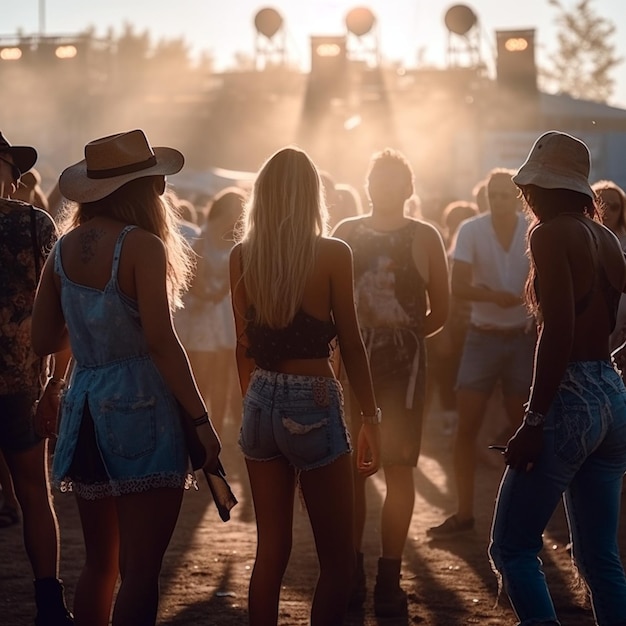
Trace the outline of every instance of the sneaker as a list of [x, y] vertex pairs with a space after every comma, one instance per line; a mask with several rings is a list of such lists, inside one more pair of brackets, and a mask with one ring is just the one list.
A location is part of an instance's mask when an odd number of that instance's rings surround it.
[[474, 517], [467, 520], [460, 520], [456, 514], [448, 518], [440, 525], [429, 528], [426, 532], [427, 536], [434, 538], [444, 538], [456, 536], [474, 530], [475, 522]]

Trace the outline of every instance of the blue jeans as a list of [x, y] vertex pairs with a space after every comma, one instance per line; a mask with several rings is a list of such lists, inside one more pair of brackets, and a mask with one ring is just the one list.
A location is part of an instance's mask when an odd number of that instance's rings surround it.
[[244, 399], [242, 424], [240, 432], [239, 445], [245, 457], [252, 460], [267, 461], [284, 456], [291, 465], [299, 470], [309, 470], [328, 465], [342, 455], [351, 452], [350, 438], [345, 424], [343, 406], [343, 395], [340, 383], [334, 378], [296, 375], [273, 372], [257, 368], [253, 373]]
[[522, 626], [539, 623], [558, 623], [538, 555], [543, 546], [542, 534], [561, 497], [564, 501], [573, 549], [573, 560], [589, 589], [596, 623], [602, 626], [626, 626], [626, 580], [617, 542], [623, 476], [626, 469], [626, 390], [620, 377], [609, 361], [570, 362], [546, 418], [542, 451], [531, 472], [519, 472], [506, 468], [496, 501], [489, 551], [493, 566], [501, 576], [508, 596]]

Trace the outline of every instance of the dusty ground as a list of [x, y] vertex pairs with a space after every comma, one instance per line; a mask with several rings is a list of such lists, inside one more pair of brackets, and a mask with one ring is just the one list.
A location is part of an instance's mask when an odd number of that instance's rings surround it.
[[[493, 503], [501, 468], [497, 453], [487, 452], [478, 473], [477, 521], [475, 533], [444, 543], [431, 543], [425, 536], [426, 528], [441, 521], [454, 507], [450, 470], [450, 439], [441, 435], [436, 413], [426, 424], [423, 452], [416, 474], [416, 505], [405, 554], [402, 584], [409, 594], [409, 616], [398, 620], [374, 618], [371, 598], [378, 548], [378, 516], [380, 508], [381, 477], [370, 480], [370, 515], [366, 531], [366, 564], [369, 594], [363, 613], [349, 617], [348, 626], [407, 626], [411, 624], [442, 626], [466, 624], [507, 625], [516, 623], [506, 597], [496, 606], [497, 586], [486, 557], [487, 540]], [[240, 501], [228, 523], [221, 523], [206, 488], [186, 494], [180, 519], [164, 564], [159, 622], [162, 626], [225, 626], [246, 624], [246, 592], [255, 552], [255, 530], [253, 512], [248, 494], [244, 467], [233, 443], [233, 427], [226, 433], [223, 460], [232, 485]], [[31, 625], [34, 612], [31, 578], [21, 540], [21, 526], [0, 530], [0, 626]], [[308, 624], [308, 608], [317, 570], [311, 535], [305, 513], [299, 509], [295, 523], [295, 544], [290, 565], [284, 580], [280, 617], [280, 626], [303, 626]], [[593, 621], [590, 612], [571, 590], [571, 575], [563, 513], [559, 509], [546, 532], [543, 560], [563, 626], [591, 625]], [[61, 527], [62, 547], [61, 569], [70, 602], [82, 561], [82, 539], [73, 497], [66, 494], [55, 494], [55, 502]], [[626, 546], [626, 522], [621, 532]]]

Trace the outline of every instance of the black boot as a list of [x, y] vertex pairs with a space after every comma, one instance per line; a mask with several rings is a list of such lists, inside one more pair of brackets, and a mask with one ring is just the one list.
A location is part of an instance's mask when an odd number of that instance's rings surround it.
[[378, 570], [374, 594], [374, 603], [375, 615], [378, 617], [397, 617], [407, 614], [407, 598], [406, 593], [400, 588], [400, 577], [401, 559], [378, 558]]
[[361, 610], [366, 596], [366, 579], [364, 567], [364, 556], [362, 552], [357, 552], [357, 564], [348, 608], [352, 611], [357, 611]]
[[49, 578], [34, 579], [35, 594], [35, 598], [37, 609], [37, 615], [35, 619], [35, 626], [72, 626], [74, 623], [73, 616], [67, 608], [65, 602], [63, 585], [61, 580], [50, 577]]

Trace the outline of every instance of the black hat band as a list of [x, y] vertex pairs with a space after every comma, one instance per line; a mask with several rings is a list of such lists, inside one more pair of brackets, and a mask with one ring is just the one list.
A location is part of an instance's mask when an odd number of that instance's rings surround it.
[[157, 165], [157, 160], [155, 155], [153, 155], [144, 161], [123, 166], [113, 168], [92, 170], [92, 169], [87, 168], [86, 173], [88, 178], [95, 179], [99, 179], [110, 178], [140, 171]]

